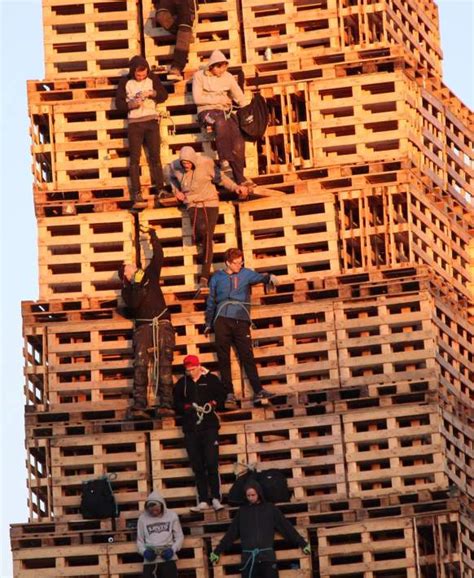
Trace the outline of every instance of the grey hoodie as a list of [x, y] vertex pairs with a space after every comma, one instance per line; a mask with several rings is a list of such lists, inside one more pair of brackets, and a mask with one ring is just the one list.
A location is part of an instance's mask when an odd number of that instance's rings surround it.
[[[169, 181], [175, 194], [179, 191], [184, 193], [186, 197], [185, 202], [186, 207], [217, 207], [219, 203], [218, 192], [215, 185], [220, 185], [232, 192], [238, 192], [238, 185], [220, 171], [212, 159], [203, 155], [199, 154], [190, 146], [184, 146], [180, 151], [178, 159], [169, 164], [167, 172]], [[186, 172], [181, 165], [182, 160], [190, 161], [193, 165], [193, 170]]]
[[[176, 513], [167, 509], [165, 501], [159, 492], [153, 490], [148, 497], [145, 505], [151, 501], [162, 503], [163, 513], [157, 517], [149, 515], [146, 509], [140, 516], [138, 520], [137, 531], [137, 546], [138, 552], [142, 555], [147, 547], [161, 549], [172, 548], [175, 554], [173, 560], [177, 559], [176, 554], [182, 547], [184, 537], [178, 517]], [[144, 560], [144, 564], [151, 563], [157, 563], [164, 562], [159, 555], [154, 562], [148, 562]]]
[[222, 62], [229, 62], [222, 52], [216, 50], [211, 55], [207, 66], [203, 69], [199, 70], [194, 74], [192, 84], [192, 91], [194, 103], [196, 104], [198, 113], [207, 110], [215, 109], [227, 111], [231, 108], [227, 103], [228, 96], [240, 106], [248, 105], [249, 99], [244, 94], [233, 75], [226, 71], [222, 76], [218, 77], [214, 76], [209, 70], [210, 65]]

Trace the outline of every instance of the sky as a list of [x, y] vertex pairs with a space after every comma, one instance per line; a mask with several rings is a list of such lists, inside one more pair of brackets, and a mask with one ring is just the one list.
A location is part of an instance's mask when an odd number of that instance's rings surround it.
[[[27, 505], [23, 410], [23, 368], [20, 301], [25, 300], [36, 300], [38, 295], [37, 271], [36, 228], [32, 194], [31, 161], [29, 147], [26, 84], [26, 79], [41, 79], [44, 75], [40, 0], [0, 0], [0, 61], [1, 71], [0, 110], [0, 276], [0, 369], [0, 578], [11, 578], [13, 574], [9, 545], [8, 524], [28, 521]], [[467, 105], [474, 109], [474, 42], [473, 38], [474, 0], [439, 0], [442, 45], [444, 56], [444, 82]]]

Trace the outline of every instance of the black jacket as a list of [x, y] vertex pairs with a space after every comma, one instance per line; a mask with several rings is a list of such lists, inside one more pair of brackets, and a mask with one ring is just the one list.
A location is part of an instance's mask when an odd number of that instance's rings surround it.
[[302, 548], [306, 546], [307, 542], [295, 529], [274, 504], [264, 501], [260, 485], [254, 481], [247, 484], [257, 490], [261, 501], [257, 504], [247, 504], [240, 507], [225, 535], [214, 550], [216, 554], [228, 550], [234, 541], [240, 538], [242, 550], [242, 564], [252, 555], [244, 550], [263, 549], [257, 560], [266, 561], [275, 561], [276, 557], [273, 549], [275, 531], [279, 532], [291, 543]]
[[135, 70], [139, 67], [146, 67], [148, 71], [148, 76], [152, 81], [153, 89], [156, 94], [153, 99], [156, 103], [160, 103], [166, 101], [168, 97], [168, 93], [157, 75], [150, 71], [149, 65], [147, 61], [144, 57], [137, 55], [130, 60], [130, 64], [129, 73], [121, 78], [118, 85], [116, 95], [116, 107], [119, 111], [128, 113], [129, 110], [126, 98], [126, 86], [128, 81], [134, 78]]
[[[164, 258], [163, 249], [154, 229], [150, 229], [150, 238], [153, 249], [153, 255], [149, 264], [146, 268], [142, 280], [138, 283], [131, 283], [123, 278], [122, 297], [134, 318], [138, 320], [150, 320], [158, 316], [162, 319], [170, 319], [170, 314], [166, 309], [166, 305], [160, 284], [160, 276]], [[143, 324], [143, 321], [137, 321], [137, 325]]]
[[202, 422], [198, 425], [198, 415], [192, 406], [193, 402], [202, 407], [207, 403], [216, 402], [213, 404], [214, 409], [218, 411], [224, 409], [224, 405], [226, 394], [225, 389], [219, 378], [210, 372], [205, 372], [196, 382], [190, 377], [185, 375], [179, 379], [174, 388], [174, 403], [175, 409], [178, 414], [183, 416], [182, 423], [183, 432], [187, 433], [200, 431], [208, 429], [219, 429], [219, 420], [214, 410], [205, 414]]

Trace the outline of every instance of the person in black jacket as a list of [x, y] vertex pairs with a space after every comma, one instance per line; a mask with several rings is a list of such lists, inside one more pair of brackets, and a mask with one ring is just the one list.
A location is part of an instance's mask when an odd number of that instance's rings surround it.
[[129, 74], [122, 77], [118, 85], [116, 96], [116, 106], [118, 110], [128, 114], [128, 134], [130, 161], [131, 197], [135, 204], [143, 203], [140, 184], [140, 169], [139, 164], [142, 147], [144, 143], [148, 152], [151, 177], [158, 194], [163, 187], [164, 183], [160, 152], [159, 116], [156, 110], [156, 104], [163, 102], [168, 98], [168, 93], [157, 76], [151, 72], [148, 62], [141, 56], [135, 56], [130, 61], [130, 67]]
[[240, 538], [242, 550], [242, 566], [241, 570], [243, 578], [278, 578], [278, 572], [274, 546], [274, 535], [276, 530], [280, 533], [290, 542], [302, 548], [305, 554], [310, 555], [311, 551], [309, 544], [295, 529], [274, 504], [265, 501], [261, 486], [255, 481], [250, 481], [246, 486], [245, 492], [248, 503], [240, 507], [230, 526], [221, 541], [210, 555], [211, 564], [218, 564], [221, 552], [228, 550], [234, 541]]
[[[158, 412], [161, 416], [174, 415], [172, 404], [173, 400], [172, 391], [172, 369], [173, 351], [175, 344], [175, 334], [160, 285], [160, 278], [164, 257], [163, 249], [154, 229], [140, 229], [149, 232], [153, 253], [150, 263], [144, 270], [132, 264], [123, 264], [120, 274], [123, 283], [122, 290], [122, 297], [135, 320], [135, 325], [133, 338], [134, 356], [134, 374], [133, 393], [134, 401], [131, 411], [131, 417], [149, 417], [144, 410], [147, 408], [148, 368], [149, 362], [154, 358], [154, 369], [155, 391], [159, 400], [159, 408]], [[149, 353], [149, 348], [154, 348], [154, 354]]]
[[219, 419], [215, 412], [224, 409], [225, 391], [223, 385], [217, 377], [201, 366], [199, 359], [196, 355], [188, 355], [184, 360], [185, 374], [176, 384], [174, 390], [174, 399], [176, 412], [182, 416], [182, 425], [186, 450], [195, 476], [198, 496], [198, 505], [190, 509], [194, 512], [199, 512], [208, 508], [209, 497], [215, 511], [223, 509], [220, 499], [220, 482], [218, 469], [219, 451], [218, 441]]

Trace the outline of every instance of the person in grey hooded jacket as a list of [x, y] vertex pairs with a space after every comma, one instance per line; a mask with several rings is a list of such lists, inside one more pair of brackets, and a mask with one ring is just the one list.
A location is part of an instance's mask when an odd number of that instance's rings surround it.
[[239, 127], [236, 117], [232, 112], [232, 107], [234, 102], [239, 106], [244, 106], [250, 102], [238, 84], [234, 76], [227, 71], [229, 62], [221, 51], [215, 50], [211, 55], [206, 67], [197, 71], [193, 76], [192, 91], [194, 102], [197, 106], [198, 118], [201, 125], [212, 128], [215, 134], [217, 152], [222, 170], [233, 173], [233, 177], [237, 184], [246, 184], [253, 187], [253, 182], [248, 180], [244, 177], [245, 159], [245, 142]]
[[179, 519], [176, 513], [167, 509], [165, 501], [159, 492], [153, 491], [149, 495], [145, 503], [145, 509], [138, 519], [137, 530], [137, 549], [144, 559], [143, 578], [177, 578], [176, 553], [181, 549], [184, 538]]
[[246, 186], [238, 185], [223, 173], [220, 170], [212, 159], [196, 152], [191, 146], [184, 146], [179, 153], [179, 158], [171, 163], [165, 171], [177, 200], [185, 205], [190, 217], [193, 235], [198, 249], [198, 256], [201, 267], [199, 289], [207, 288], [213, 256], [213, 236], [219, 213], [219, 198], [216, 185], [221, 186], [230, 191], [236, 193], [242, 198], [246, 198], [248, 191]]

